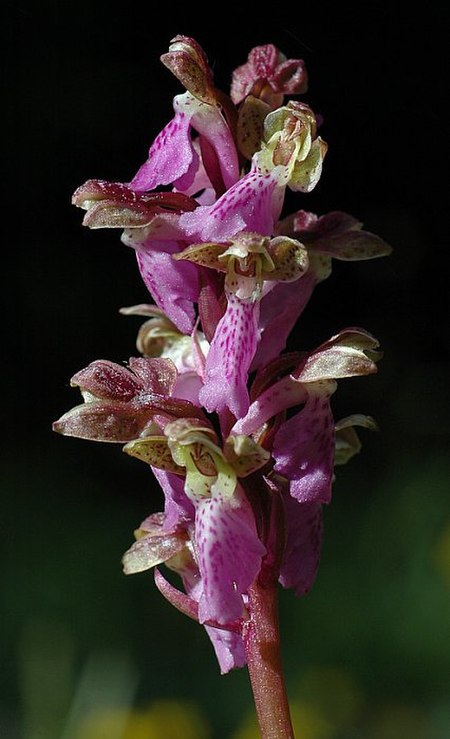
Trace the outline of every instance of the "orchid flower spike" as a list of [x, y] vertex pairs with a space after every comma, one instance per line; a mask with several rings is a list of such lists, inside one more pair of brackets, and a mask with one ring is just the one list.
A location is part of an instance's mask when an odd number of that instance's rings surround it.
[[[349, 214], [335, 210], [320, 216], [303, 209], [302, 201], [319, 183], [328, 146], [318, 133], [318, 119], [306, 101], [289, 98], [307, 92], [308, 78], [303, 60], [289, 59], [273, 44], [255, 47], [233, 74], [230, 94], [217, 88], [207, 57], [197, 40], [177, 34], [160, 60], [184, 88], [173, 100], [173, 116], [150, 143], [147, 158], [127, 183], [88, 179], [73, 195], [74, 204], [86, 211], [83, 223], [90, 228], [120, 228], [122, 242], [133, 250], [142, 279], [153, 301], [120, 309], [123, 315], [142, 318], [135, 343], [139, 354], [124, 365], [100, 358], [72, 376], [71, 384], [81, 391], [82, 402], [53, 423], [54, 430], [64, 435], [122, 445], [125, 453], [145, 464], [164, 494], [164, 510], [150, 513], [135, 531], [135, 540], [122, 557], [125, 574], [153, 571], [157, 588], [172, 605], [204, 626], [213, 646], [222, 673], [248, 664], [262, 738], [293, 737], [280, 659], [277, 602], [277, 584], [303, 596], [312, 588], [321, 552], [323, 506], [330, 503], [336, 470], [362, 450], [356, 428], [377, 429], [374, 419], [358, 411], [336, 422], [332, 402], [340, 380], [374, 374], [381, 356], [378, 342], [365, 328], [345, 328], [312, 350], [285, 351], [293, 331], [317, 284], [330, 276], [333, 261], [369, 260], [390, 254], [390, 247]], [[284, 213], [286, 190], [299, 201], [293, 214]], [[179, 587], [165, 579], [164, 567], [179, 575]]]

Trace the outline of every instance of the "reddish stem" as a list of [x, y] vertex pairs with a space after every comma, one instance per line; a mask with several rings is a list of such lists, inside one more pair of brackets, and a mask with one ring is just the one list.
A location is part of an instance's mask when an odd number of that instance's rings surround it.
[[278, 616], [277, 587], [276, 582], [261, 583], [257, 582], [249, 590], [248, 609], [250, 616], [243, 626], [243, 637], [248, 663], [248, 667], [262, 739], [294, 739], [294, 736], [281, 661]]

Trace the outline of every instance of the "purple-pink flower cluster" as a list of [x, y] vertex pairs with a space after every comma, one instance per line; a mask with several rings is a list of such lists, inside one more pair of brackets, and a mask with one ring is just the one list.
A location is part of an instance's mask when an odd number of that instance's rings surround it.
[[222, 672], [246, 663], [241, 627], [248, 603], [247, 592], [256, 579], [273, 578], [302, 596], [310, 589], [317, 569], [321, 540], [321, 508], [330, 501], [335, 465], [344, 463], [361, 448], [354, 426], [374, 427], [371, 418], [357, 414], [335, 423], [330, 404], [338, 379], [374, 373], [379, 356], [377, 339], [359, 327], [346, 328], [313, 350], [285, 353], [287, 340], [318, 282], [329, 276], [333, 260], [369, 259], [389, 254], [390, 248], [349, 215], [338, 211], [319, 216], [301, 209], [289, 216], [283, 213], [286, 189], [307, 194], [319, 181], [327, 146], [318, 133], [317, 117], [307, 104], [285, 97], [306, 93], [307, 76], [303, 60], [287, 60], [273, 44], [254, 48], [233, 75], [231, 97], [216, 88], [204, 51], [193, 39], [178, 35], [161, 59], [186, 89], [173, 100], [174, 116], [153, 141], [147, 159], [128, 184], [90, 180], [75, 191], [73, 202], [87, 211], [83, 222], [91, 228], [121, 228], [123, 242], [134, 249], [140, 273], [155, 303], [122, 309], [123, 313], [145, 317], [136, 342], [141, 356], [130, 358], [128, 368], [103, 359], [94, 362], [71, 379], [85, 401], [53, 424], [56, 431], [70, 436], [125, 444], [124, 451], [149, 465], [165, 494], [165, 511], [148, 516], [135, 533], [136, 541], [123, 557], [125, 573], [144, 571], [163, 563], [181, 576], [185, 592], [178, 591], [155, 569], [156, 584], [172, 603], [204, 624], [214, 646]]

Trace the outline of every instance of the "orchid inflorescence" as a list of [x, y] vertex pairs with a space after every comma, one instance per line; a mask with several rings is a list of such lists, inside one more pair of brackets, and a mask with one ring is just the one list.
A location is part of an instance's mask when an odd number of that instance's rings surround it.
[[[123, 242], [135, 250], [140, 273], [155, 303], [124, 308], [121, 313], [145, 317], [136, 343], [141, 356], [131, 358], [127, 367], [105, 360], [97, 360], [73, 376], [71, 384], [80, 388], [84, 401], [53, 424], [64, 435], [123, 444], [125, 452], [150, 466], [165, 495], [165, 512], [150, 514], [135, 532], [136, 541], [122, 558], [126, 574], [155, 568], [156, 585], [170, 602], [205, 626], [223, 673], [248, 662], [248, 625], [252, 618], [252, 587], [268, 587], [277, 582], [301, 596], [308, 592], [316, 574], [321, 544], [322, 506], [330, 501], [335, 465], [344, 463], [361, 449], [355, 426], [374, 428], [372, 418], [357, 414], [335, 422], [330, 404], [338, 379], [374, 373], [379, 355], [377, 339], [361, 328], [347, 327], [311, 351], [285, 352], [288, 338], [316, 285], [330, 275], [333, 260], [361, 260], [388, 255], [390, 247], [348, 214], [336, 211], [320, 216], [304, 210], [282, 216], [286, 188], [297, 193], [310, 193], [320, 178], [327, 145], [318, 134], [318, 120], [307, 103], [284, 99], [305, 93], [308, 79], [303, 60], [289, 60], [272, 44], [252, 49], [246, 63], [234, 70], [230, 96], [217, 89], [205, 55], [196, 40], [178, 35], [161, 59], [187, 90], [173, 99], [174, 116], [152, 143], [147, 160], [128, 184], [89, 180], [75, 191], [72, 202], [87, 211], [83, 223], [91, 228], [121, 228]], [[163, 563], [181, 576], [184, 593], [168, 582], [157, 566]]]

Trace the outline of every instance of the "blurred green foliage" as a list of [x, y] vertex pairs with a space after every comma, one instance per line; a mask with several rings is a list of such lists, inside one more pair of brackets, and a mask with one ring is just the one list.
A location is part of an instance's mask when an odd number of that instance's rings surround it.
[[[14, 477], [1, 481], [8, 503], [3, 542], [5, 570], [3, 585], [0, 726], [8, 739], [145, 739], [156, 737], [251, 739], [256, 736], [247, 677], [244, 669], [220, 678], [212, 650], [202, 629], [173, 610], [157, 593], [149, 573], [126, 578], [120, 569], [120, 557], [131, 541], [133, 529], [150, 509], [159, 508], [159, 492], [153, 488], [149, 471], [133, 469], [125, 459], [108, 448], [109, 467], [91, 468], [91, 446], [76, 441], [78, 455], [69, 455], [56, 439], [43, 454], [21, 466], [19, 458], [11, 461]], [[407, 726], [410, 739], [443, 739], [447, 736], [449, 703], [446, 680], [450, 665], [450, 565], [448, 557], [450, 522], [446, 517], [450, 460], [437, 450], [388, 463], [371, 480], [363, 454], [339, 472], [332, 505], [326, 510], [323, 558], [316, 585], [305, 600], [296, 600], [291, 592], [281, 592], [281, 616], [284, 658], [294, 718], [304, 739], [395, 738], [400, 726]], [[147, 478], [148, 503], [132, 494], [133, 485]], [[374, 457], [371, 437], [365, 439], [368, 467]], [[116, 490], [128, 476], [130, 492]]]

